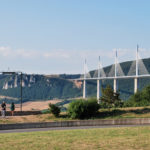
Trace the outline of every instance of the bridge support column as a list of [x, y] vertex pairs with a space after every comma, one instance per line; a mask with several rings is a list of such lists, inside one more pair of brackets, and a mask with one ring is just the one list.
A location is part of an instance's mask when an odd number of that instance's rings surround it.
[[102, 96], [101, 89], [102, 83], [101, 85], [101, 80], [98, 79], [97, 82], [97, 101], [99, 105], [100, 101], [100, 97]]
[[114, 93], [116, 93], [118, 89], [118, 83], [117, 79], [114, 79]]
[[134, 78], [134, 93], [137, 93], [138, 89], [138, 78], [136, 78], [138, 77]]
[[83, 80], [83, 97], [85, 100], [86, 96], [86, 80]]

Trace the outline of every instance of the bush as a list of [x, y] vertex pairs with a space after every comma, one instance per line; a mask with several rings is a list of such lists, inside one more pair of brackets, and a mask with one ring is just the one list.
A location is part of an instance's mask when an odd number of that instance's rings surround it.
[[104, 109], [108, 108], [108, 109], [112, 108], [112, 105], [111, 105], [107, 103], [102, 101], [100, 104], [100, 108]]
[[91, 117], [95, 116], [97, 113], [100, 107], [100, 105], [98, 104], [96, 99], [89, 99], [88, 101], [87, 99], [86, 106], [86, 115], [88, 118]]
[[150, 86], [145, 87], [142, 91], [139, 91], [133, 95], [125, 102], [125, 106], [131, 107], [135, 107], [148, 106], [150, 105]]
[[58, 117], [60, 113], [60, 108], [59, 107], [55, 105], [50, 103], [49, 105], [50, 113], [51, 113], [56, 117]]
[[96, 103], [98, 102], [94, 99], [91, 99], [87, 100], [79, 99], [81, 100], [77, 100], [70, 103], [68, 109], [68, 113], [69, 117], [74, 118], [82, 119], [94, 117], [97, 113], [99, 109], [99, 104]]

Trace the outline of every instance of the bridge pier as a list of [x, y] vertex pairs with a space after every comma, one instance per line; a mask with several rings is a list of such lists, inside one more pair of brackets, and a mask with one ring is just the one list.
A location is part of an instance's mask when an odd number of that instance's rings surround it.
[[136, 78], [138, 77], [134, 78], [134, 94], [137, 93], [138, 89], [138, 78]]
[[118, 89], [118, 82], [116, 77], [117, 77], [118, 70], [117, 63], [118, 65], [117, 58], [117, 50], [116, 50], [115, 63], [115, 72], [114, 85], [114, 93], [116, 93]]
[[102, 96], [101, 90], [101, 86], [102, 86], [101, 80], [98, 79], [97, 82], [97, 101], [99, 105], [100, 101], [100, 97]]
[[114, 89], [114, 93], [116, 93], [118, 89], [118, 82], [116, 78], [114, 80], [114, 87], [113, 85]]
[[86, 80], [84, 78], [83, 83], [83, 97], [85, 100], [86, 96]]
[[138, 49], [138, 45], [137, 45], [136, 58], [136, 77], [134, 79], [134, 93], [137, 93], [138, 89], [138, 82], [139, 68], [139, 57], [138, 53], [139, 53]]

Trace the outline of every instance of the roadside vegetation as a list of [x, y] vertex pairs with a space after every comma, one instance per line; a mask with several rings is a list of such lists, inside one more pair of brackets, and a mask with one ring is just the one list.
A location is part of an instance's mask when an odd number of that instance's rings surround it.
[[[88, 118], [91, 119], [116, 119], [133, 118], [150, 118], [150, 106], [145, 106], [147, 107], [138, 107], [120, 108], [102, 109], [101, 108], [95, 117]], [[10, 117], [12, 116], [6, 116], [6, 118], [0, 118], [0, 124], [5, 124], [18, 123], [35, 122], [44, 122], [61, 121], [76, 120], [80, 120], [78, 119], [73, 119], [68, 116], [67, 112], [61, 112], [59, 116], [60, 117], [56, 117], [49, 112], [45, 114], [34, 115], [20, 116], [16, 116]]]
[[[67, 111], [67, 116], [73, 119], [84, 119], [97, 118], [99, 119], [104, 118], [102, 119], [109, 118], [124, 118], [124, 116], [131, 118], [135, 117], [149, 117], [149, 115], [145, 115], [149, 113], [150, 109], [145, 107], [148, 106], [150, 106], [150, 86], [145, 87], [142, 91], [138, 91], [137, 93], [133, 95], [126, 101], [121, 100], [119, 92], [115, 93], [114, 92], [112, 88], [108, 85], [105, 89], [102, 89], [102, 96], [100, 99], [100, 104], [98, 104], [96, 98], [90, 98], [86, 100], [82, 99], [72, 101], [68, 104]], [[138, 109], [133, 109], [131, 107], [144, 107], [146, 108]], [[126, 108], [131, 108], [131, 109], [124, 109]]]
[[94, 99], [90, 99], [86, 100], [80, 99], [81, 100], [77, 100], [70, 103], [68, 109], [68, 115], [70, 118], [77, 119], [84, 119], [94, 117], [98, 114], [98, 111], [100, 107], [96, 100]]

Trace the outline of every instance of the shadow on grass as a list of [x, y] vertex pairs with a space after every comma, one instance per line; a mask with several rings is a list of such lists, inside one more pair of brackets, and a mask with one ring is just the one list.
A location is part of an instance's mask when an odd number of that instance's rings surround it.
[[120, 116], [128, 112], [124, 111], [126, 110], [115, 109], [113, 110], [108, 110], [100, 112], [96, 115], [96, 118], [101, 118], [102, 119], [110, 117], [114, 118], [112, 117], [115, 117]]
[[143, 114], [150, 113], [150, 108], [142, 108], [144, 109], [131, 110], [129, 111], [137, 114]]
[[65, 119], [69, 118], [67, 113], [65, 114], [60, 114], [58, 118], [62, 118]]

